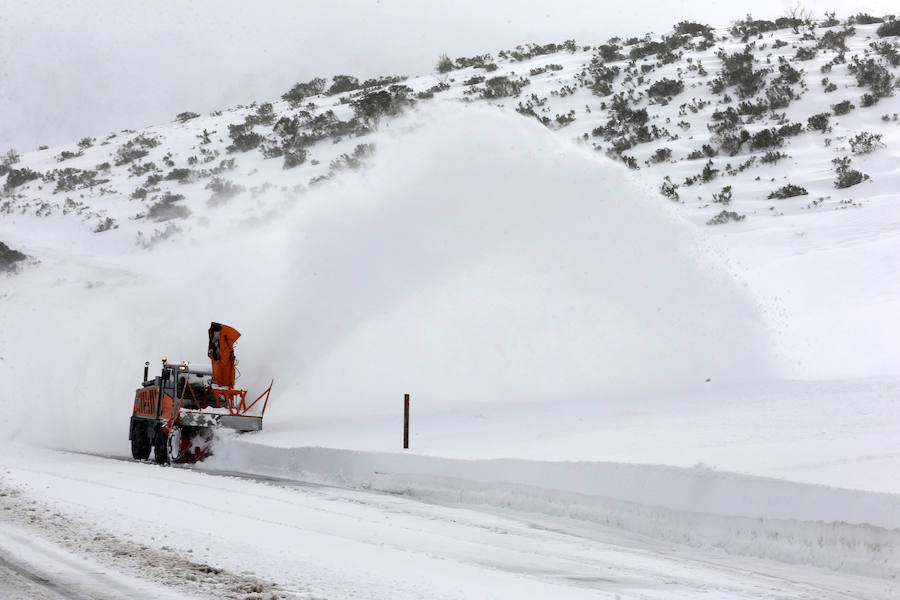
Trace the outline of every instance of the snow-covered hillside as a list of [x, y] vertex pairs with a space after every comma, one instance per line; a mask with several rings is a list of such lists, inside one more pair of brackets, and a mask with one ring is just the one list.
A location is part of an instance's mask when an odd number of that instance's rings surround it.
[[[824, 597], [890, 597], [900, 568], [895, 471], [900, 465], [900, 350], [898, 346], [900, 190], [900, 40], [897, 21], [858, 16], [844, 21], [739, 21], [725, 30], [684, 22], [660, 36], [528, 46], [467, 58], [436, 57], [435, 73], [360, 82], [347, 75], [297, 84], [280, 99], [203, 115], [184, 112], [174, 122], [5, 157], [0, 202], [0, 275], [0, 390], [6, 470], [0, 489], [82, 520], [114, 513], [111, 536], [136, 526], [127, 509], [100, 498], [102, 460], [26, 449], [22, 444], [125, 456], [132, 395], [146, 359], [204, 360], [207, 323], [218, 320], [239, 328], [240, 384], [258, 393], [276, 379], [264, 431], [238, 440], [225, 436], [208, 468], [393, 494], [492, 512], [541, 515], [537, 529], [611, 528], [631, 536], [838, 571], [854, 579], [802, 592]], [[600, 589], [628, 597], [667, 597], [640, 575], [633, 590], [601, 585], [598, 572], [567, 566], [564, 581], [510, 558], [493, 597], [512, 597], [522, 573], [543, 583], [535, 597]], [[373, 584], [371, 597], [388, 597], [395, 571], [347, 575], [304, 545], [304, 563], [317, 578], [306, 592], [347, 597], [355, 577]], [[398, 458], [402, 394], [413, 396], [412, 455]], [[198, 502], [185, 472], [172, 469], [153, 476], [179, 490], [164, 502]], [[174, 548], [186, 553], [206, 535], [220, 535], [211, 519], [181, 523], [191, 533]], [[766, 597], [756, 580], [715, 587], [716, 597]], [[283, 509], [271, 533], [287, 540], [310, 519]], [[240, 540], [223, 534], [229, 555], [207, 552], [203, 559], [234, 573]], [[116, 465], [116, 498], [125, 503], [149, 491], [127, 488], [128, 469], [151, 465]], [[153, 550], [174, 543], [149, 531], [165, 521], [161, 510], [137, 536]], [[472, 597], [473, 589], [444, 576], [435, 597]], [[246, 481], [220, 486], [244, 520]], [[369, 544], [336, 519], [319, 534]], [[259, 562], [253, 572], [280, 582], [290, 567]], [[393, 550], [414, 553], [433, 574], [433, 557], [392, 538]], [[822, 573], [791, 566], [788, 581], [815, 581]], [[291, 501], [280, 487], [262, 494], [273, 508]], [[403, 587], [405, 597], [421, 597], [428, 575]], [[704, 587], [689, 576], [676, 592], [690, 598]], [[455, 562], [466, 552], [454, 542], [444, 548]], [[106, 553], [55, 540], [74, 552]], [[738, 562], [736, 571], [773, 568]], [[592, 548], [606, 533], [581, 540]], [[429, 527], [402, 522], [424, 536]], [[801, 597], [789, 585], [779, 597]], [[363, 564], [372, 552], [355, 548]], [[201, 586], [186, 593], [218, 594]]]

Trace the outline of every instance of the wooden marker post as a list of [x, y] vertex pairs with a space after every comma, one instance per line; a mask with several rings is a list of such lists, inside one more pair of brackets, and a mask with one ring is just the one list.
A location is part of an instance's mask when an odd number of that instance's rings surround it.
[[409, 448], [409, 417], [410, 395], [405, 393], [404, 398], [404, 422], [403, 445], [404, 450]]

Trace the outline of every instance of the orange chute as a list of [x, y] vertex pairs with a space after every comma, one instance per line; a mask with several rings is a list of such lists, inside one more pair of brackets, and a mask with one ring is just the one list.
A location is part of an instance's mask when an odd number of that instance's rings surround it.
[[241, 334], [232, 327], [218, 323], [212, 322], [208, 332], [209, 338], [208, 354], [212, 363], [213, 385], [231, 387], [235, 384], [235, 356], [233, 347]]

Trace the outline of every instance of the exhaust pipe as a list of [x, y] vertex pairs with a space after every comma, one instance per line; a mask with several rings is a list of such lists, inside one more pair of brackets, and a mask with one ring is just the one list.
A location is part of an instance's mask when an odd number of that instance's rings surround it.
[[143, 378], [143, 382], [148, 380], [148, 377], [149, 361], [145, 361]]

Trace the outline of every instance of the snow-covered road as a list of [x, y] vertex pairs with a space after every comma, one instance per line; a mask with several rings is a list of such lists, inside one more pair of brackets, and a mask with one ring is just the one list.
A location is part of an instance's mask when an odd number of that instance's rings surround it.
[[[428, 503], [404, 496], [266, 478], [241, 477], [97, 457], [8, 447], [0, 481], [0, 557], [15, 557], [17, 567], [50, 579], [40, 592], [52, 599], [60, 584], [89, 598], [142, 597], [120, 591], [133, 588], [153, 597], [165, 597], [145, 590], [161, 586], [177, 597], [280, 598], [695, 598], [701, 594], [710, 598], [873, 599], [897, 597], [896, 585], [888, 580], [841, 574], [826, 570], [721, 554], [650, 540], [591, 522], [491, 507], [481, 510]], [[121, 582], [115, 586], [91, 586], [98, 579]], [[100, 567], [74, 569], [76, 560]]]

